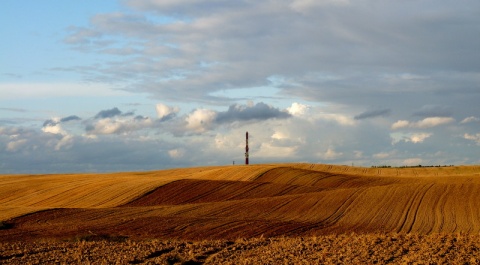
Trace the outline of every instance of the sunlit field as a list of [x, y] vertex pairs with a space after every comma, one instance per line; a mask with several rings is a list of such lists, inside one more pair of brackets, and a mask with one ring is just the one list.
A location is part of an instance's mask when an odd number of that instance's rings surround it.
[[[142, 172], [101, 174], [27, 175], [0, 176], [0, 211], [2, 247], [0, 262], [21, 264], [55, 256], [63, 262], [113, 262], [137, 264], [145, 262], [181, 263], [186, 261], [201, 263], [257, 264], [255, 257], [271, 257], [271, 264], [290, 260], [294, 263], [322, 262], [349, 262], [407, 263], [428, 256], [434, 263], [451, 259], [454, 252], [466, 254], [457, 258], [458, 262], [478, 263], [471, 255], [478, 254], [480, 241], [480, 166], [423, 167], [405, 168], [368, 168], [315, 164], [268, 164], [263, 165], [204, 167]], [[94, 255], [87, 250], [90, 248], [102, 249]], [[116, 251], [128, 253], [123, 257], [113, 255]], [[61, 249], [70, 250], [58, 254]]]

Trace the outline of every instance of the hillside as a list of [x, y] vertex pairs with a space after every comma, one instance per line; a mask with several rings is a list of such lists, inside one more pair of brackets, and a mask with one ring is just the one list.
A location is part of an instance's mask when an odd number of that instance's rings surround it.
[[143, 172], [101, 174], [0, 176], [0, 219], [3, 223], [0, 235], [5, 241], [26, 240], [45, 238], [65, 239], [85, 235], [105, 235], [135, 239], [158, 238], [171, 238], [195, 240], [288, 236], [315, 236], [345, 233], [415, 233], [428, 235], [434, 233], [461, 233], [478, 234], [480, 230], [480, 166], [470, 166], [423, 168], [368, 168], [312, 164], [274, 164], [268, 165], [205, 167]]

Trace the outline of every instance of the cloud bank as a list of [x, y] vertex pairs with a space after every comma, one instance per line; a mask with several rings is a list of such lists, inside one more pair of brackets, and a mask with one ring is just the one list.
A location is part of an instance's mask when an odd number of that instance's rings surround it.
[[[48, 50], [69, 50], [69, 54], [28, 73], [0, 73], [7, 81], [0, 83], [0, 172], [110, 171], [152, 169], [180, 166], [231, 164], [233, 160], [242, 160], [245, 130], [251, 133], [251, 163], [295, 161], [362, 165], [449, 164], [480, 164], [479, 134], [480, 70], [480, 2], [476, 0], [458, 2], [442, 0], [409, 1], [337, 0], [221, 1], [199, 0], [191, 1], [121, 0], [118, 8], [91, 13], [84, 24], [69, 22], [55, 41], [62, 48]], [[12, 81], [17, 74], [26, 79]], [[70, 105], [84, 106], [73, 111]], [[12, 58], [21, 59], [19, 50]], [[33, 61], [25, 65], [38, 65]], [[15, 69], [15, 64], [5, 67]]]

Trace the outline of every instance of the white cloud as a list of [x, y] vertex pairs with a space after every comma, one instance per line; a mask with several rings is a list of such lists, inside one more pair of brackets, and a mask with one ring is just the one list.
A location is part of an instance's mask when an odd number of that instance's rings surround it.
[[295, 102], [291, 104], [291, 106], [287, 108], [287, 110], [291, 115], [296, 116], [302, 116], [307, 115], [310, 108], [310, 106]]
[[391, 155], [390, 153], [380, 152], [382, 153], [377, 153], [373, 155], [373, 158], [378, 159], [385, 159], [390, 157]]
[[42, 129], [43, 132], [48, 133], [63, 135], [67, 135], [67, 132], [61, 127], [60, 122], [60, 118], [52, 118], [52, 123], [48, 124], [45, 125]]
[[337, 152], [334, 150], [335, 149], [330, 147], [323, 153], [319, 153], [316, 155], [322, 159], [327, 160], [334, 160], [339, 158], [343, 156], [343, 153], [341, 152]]
[[341, 125], [346, 126], [353, 126], [356, 124], [355, 120], [348, 116], [342, 114], [330, 113], [321, 113], [314, 116], [318, 119], [328, 121], [333, 121]]
[[429, 128], [447, 124], [455, 121], [453, 118], [449, 117], [428, 117], [430, 118], [426, 118], [414, 124], [413, 123], [413, 127], [418, 128]]
[[424, 140], [432, 136], [434, 134], [430, 133], [406, 133], [408, 134], [404, 134], [403, 138], [401, 140], [405, 141], [406, 142], [418, 143], [422, 143]]
[[296, 149], [298, 149], [294, 146], [277, 146], [273, 143], [269, 142], [264, 142], [266, 143], [261, 143], [258, 151], [250, 152], [251, 160], [253, 160], [252, 158], [258, 157], [269, 158], [287, 158], [291, 157], [296, 153]]
[[403, 161], [403, 164], [406, 166], [412, 166], [421, 165], [423, 161], [421, 158], [408, 158]]
[[415, 133], [410, 133], [394, 132], [396, 133], [391, 133], [390, 136], [392, 139], [392, 145], [402, 141], [405, 142], [420, 143], [424, 142], [424, 140], [432, 136], [434, 134], [432, 133], [427, 133], [423, 132]]
[[197, 109], [191, 113], [185, 118], [186, 123], [186, 128], [192, 131], [199, 133], [203, 132], [211, 128], [212, 125], [216, 118], [217, 114], [215, 111], [207, 109]]
[[433, 133], [414, 133], [416, 134], [412, 134], [409, 139], [406, 140], [415, 143], [419, 143], [423, 142], [423, 141], [433, 135], [431, 134]]
[[164, 104], [158, 103], [156, 106], [157, 117], [162, 120], [163, 119], [167, 118], [173, 114], [177, 114], [178, 113], [180, 109], [177, 107], [171, 107]]
[[113, 134], [119, 132], [123, 122], [122, 121], [109, 118], [104, 118], [106, 119], [101, 119], [95, 123], [94, 128], [94, 129], [90, 131], [90, 133], [95, 134]]
[[363, 152], [361, 151], [356, 150], [352, 152], [354, 153], [354, 156], [357, 160], [358, 159], [363, 158]]
[[6, 150], [9, 151], [15, 151], [19, 150], [19, 149], [27, 144], [27, 139], [20, 139], [18, 140], [12, 141], [8, 143], [7, 142]]
[[394, 129], [398, 129], [402, 128], [409, 127], [410, 123], [409, 121], [405, 120], [398, 120], [398, 121], [393, 124], [392, 124], [391, 128]]
[[272, 139], [279, 140], [287, 139], [289, 138], [284, 132], [276, 131], [271, 137]]
[[[0, 148], [12, 150], [0, 154], [0, 171], [6, 172], [2, 166], [22, 170], [26, 162], [45, 157], [46, 161], [61, 161], [68, 169], [105, 170], [120, 167], [143, 168], [160, 167], [179, 166], [184, 160], [187, 165], [224, 164], [243, 157], [245, 130], [251, 132], [252, 161], [282, 160], [318, 162], [319, 155], [337, 163], [374, 164], [379, 159], [398, 164], [407, 159], [421, 157], [431, 163], [478, 163], [478, 133], [480, 126], [478, 112], [480, 73], [480, 59], [478, 30], [480, 1], [469, 0], [463, 6], [454, 1], [384, 1], [308, 0], [269, 1], [148, 0], [125, 0], [120, 9], [94, 12], [86, 26], [74, 25], [62, 43], [73, 49], [39, 48], [60, 51], [69, 51], [68, 55], [35, 62], [52, 54], [40, 52], [26, 61], [8, 60], [1, 65], [13, 74], [3, 74], [8, 83], [0, 84], [0, 126], [23, 128], [0, 135]], [[73, 115], [82, 116], [82, 122], [53, 122], [40, 125], [41, 115]], [[136, 106], [127, 113], [113, 110], [101, 111], [97, 118], [87, 117], [102, 107]], [[134, 118], [128, 113], [149, 111], [151, 118]], [[28, 65], [28, 73], [23, 73], [15, 64]], [[179, 117], [179, 110], [172, 106], [181, 106], [187, 114]], [[181, 153], [172, 150], [185, 150], [183, 159], [173, 159]], [[60, 164], [44, 163], [44, 167], [52, 168]], [[227, 111], [218, 111], [223, 106], [234, 106]], [[5, 53], [16, 55], [15, 46]], [[208, 156], [198, 155], [200, 151], [211, 152]], [[45, 7], [46, 15], [56, 9]], [[24, 24], [15, 29], [20, 35]], [[426, 50], [433, 42], [436, 48]], [[265, 104], [255, 105], [260, 98]], [[61, 82], [38, 81], [55, 79]], [[31, 40], [32, 50], [37, 42]], [[242, 105], [251, 99], [251, 105]]]
[[478, 118], [474, 116], [469, 116], [471, 117], [468, 117], [461, 121], [460, 123], [463, 124], [475, 122], [480, 122], [480, 118]]
[[480, 145], [480, 133], [474, 134], [475, 135], [466, 133], [465, 132], [464, 137], [465, 139], [470, 140], [476, 142], [477, 145]]
[[184, 157], [185, 153], [185, 150], [183, 149], [176, 148], [178, 149], [174, 149], [168, 150], [168, 154], [171, 158], [178, 159]]
[[56, 144], [54, 149], [57, 150], [57, 151], [62, 149], [62, 148], [66, 149], [71, 148], [74, 143], [74, 137], [71, 135], [64, 135], [61, 140]]
[[426, 128], [430, 128], [434, 127], [451, 123], [455, 121], [456, 120], [450, 117], [429, 117], [424, 119], [417, 122], [410, 122], [406, 120], [399, 120], [396, 122], [392, 124], [391, 129], [412, 128], [418, 128], [422, 129]]
[[116, 134], [123, 134], [152, 127], [154, 123], [150, 118], [145, 118], [137, 119], [130, 117], [113, 117], [111, 118], [105, 118], [95, 121], [87, 131], [88, 134], [97, 134], [101, 135]]

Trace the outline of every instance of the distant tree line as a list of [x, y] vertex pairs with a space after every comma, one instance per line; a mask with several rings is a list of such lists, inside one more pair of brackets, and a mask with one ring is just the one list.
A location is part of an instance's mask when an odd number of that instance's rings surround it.
[[430, 167], [452, 167], [455, 165], [430, 165], [424, 166], [420, 165], [408, 166], [401, 166], [393, 167], [389, 165], [382, 165], [378, 166], [372, 166], [372, 168], [413, 168]]

